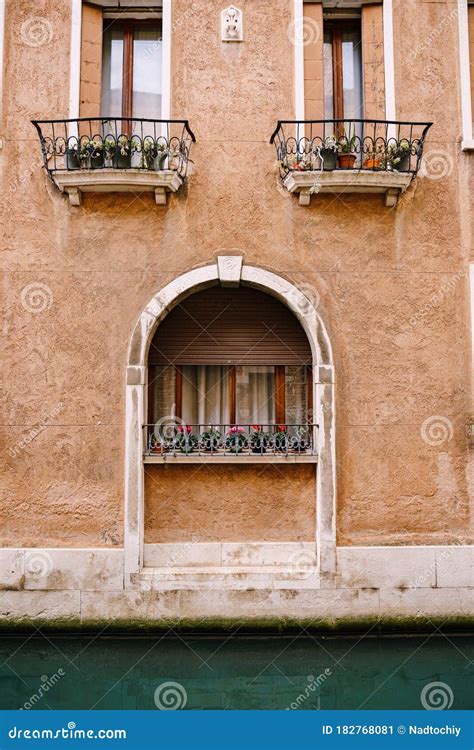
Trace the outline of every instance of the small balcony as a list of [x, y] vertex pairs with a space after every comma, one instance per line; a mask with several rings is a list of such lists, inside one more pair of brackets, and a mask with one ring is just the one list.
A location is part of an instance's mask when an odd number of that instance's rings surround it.
[[289, 193], [299, 194], [299, 205], [308, 206], [312, 197], [322, 193], [342, 194], [353, 193], [384, 193], [386, 206], [394, 207], [397, 203], [399, 195], [406, 191], [420, 167], [426, 135], [432, 123], [421, 123], [357, 120], [315, 120], [293, 121], [279, 121], [270, 141], [276, 148], [282, 182]]
[[135, 193], [153, 192], [157, 205], [166, 205], [168, 193], [178, 191], [186, 178], [188, 168], [190, 148], [195, 139], [187, 120], [163, 120], [108, 118], [95, 119], [85, 118], [70, 120], [32, 121], [38, 133], [45, 167], [53, 183], [68, 196], [71, 205], [80, 206], [83, 193], [125, 192]]
[[217, 464], [230, 463], [317, 463], [316, 440], [317, 425], [301, 425], [293, 424], [275, 425], [226, 424], [220, 425], [190, 424], [181, 424], [177, 421], [167, 423], [161, 422], [154, 425], [144, 425], [144, 463], [213, 463]]

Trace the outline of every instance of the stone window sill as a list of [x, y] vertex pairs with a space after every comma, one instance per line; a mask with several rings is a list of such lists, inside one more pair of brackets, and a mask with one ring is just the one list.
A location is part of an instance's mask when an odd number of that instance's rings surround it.
[[283, 180], [283, 184], [290, 193], [299, 194], [299, 204], [305, 206], [309, 205], [313, 196], [315, 197], [320, 193], [345, 194], [354, 193], [385, 194], [385, 205], [390, 208], [396, 205], [400, 194], [404, 193], [411, 183], [413, 176], [411, 172], [373, 171], [352, 169], [344, 170], [338, 169], [333, 171], [306, 171], [302, 172], [294, 171], [289, 172]]
[[151, 171], [140, 169], [106, 169], [55, 170], [52, 174], [52, 178], [57, 187], [68, 195], [71, 205], [77, 206], [81, 205], [82, 193], [131, 192], [129, 193], [154, 192], [156, 204], [161, 205], [166, 205], [168, 192], [177, 192], [183, 183], [183, 179], [175, 170]]

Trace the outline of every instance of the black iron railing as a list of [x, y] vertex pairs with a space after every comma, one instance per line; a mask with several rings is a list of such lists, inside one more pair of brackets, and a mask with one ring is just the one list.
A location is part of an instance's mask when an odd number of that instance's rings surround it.
[[425, 138], [432, 123], [424, 123], [372, 120], [325, 120], [279, 121], [270, 141], [275, 145], [282, 178], [292, 171], [332, 171], [336, 169], [351, 169], [375, 171], [395, 171], [416, 174], [420, 166]]
[[103, 169], [120, 169], [173, 170], [185, 178], [187, 170], [191, 143], [196, 141], [187, 120], [160, 120], [113, 118], [102, 117], [65, 120], [32, 121], [39, 135], [44, 164], [50, 175], [58, 170]]
[[243, 425], [229, 424], [214, 425], [198, 424], [177, 424], [177, 421], [167, 422], [161, 421], [154, 425], [143, 425], [144, 433], [145, 456], [168, 456], [205, 455], [206, 457], [233, 456], [253, 456], [257, 454], [270, 456], [295, 455], [314, 455], [316, 451], [316, 425], [278, 424], [247, 424]]

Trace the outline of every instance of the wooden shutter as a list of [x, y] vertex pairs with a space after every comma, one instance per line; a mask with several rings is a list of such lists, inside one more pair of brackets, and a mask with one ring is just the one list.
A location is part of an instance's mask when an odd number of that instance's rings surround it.
[[84, 3], [82, 10], [81, 61], [80, 76], [80, 117], [96, 117], [100, 116], [101, 96], [102, 47], [103, 21], [103, 12], [101, 7], [97, 7]]
[[304, 45], [304, 79], [305, 119], [324, 119], [323, 66], [323, 7], [322, 2], [304, 3], [303, 34], [306, 30], [308, 38]]
[[311, 350], [305, 333], [298, 320], [284, 304], [267, 294], [248, 288], [225, 289], [218, 286], [190, 296], [171, 311], [158, 328], [151, 344], [149, 355], [149, 364], [172, 364], [176, 365], [193, 364], [256, 364], [293, 365], [312, 364]]
[[366, 119], [385, 119], [385, 81], [384, 58], [383, 29], [383, 4], [378, 5], [363, 5], [362, 10], [362, 55], [364, 98], [364, 115]]

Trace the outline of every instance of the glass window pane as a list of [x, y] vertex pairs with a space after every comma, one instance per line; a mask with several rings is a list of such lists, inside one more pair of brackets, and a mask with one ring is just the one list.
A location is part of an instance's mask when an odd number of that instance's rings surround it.
[[333, 119], [334, 115], [334, 96], [333, 73], [332, 33], [331, 29], [326, 28], [324, 31], [323, 58], [324, 90], [324, 115], [325, 119]]
[[360, 27], [349, 28], [344, 30], [342, 36], [343, 83], [344, 117], [348, 119], [363, 119], [362, 72], [361, 41]]
[[102, 77], [101, 100], [101, 115], [115, 117], [120, 117], [122, 113], [122, 85], [123, 63], [123, 29], [112, 24], [109, 28], [104, 31], [103, 42]]
[[214, 365], [187, 365], [182, 367], [182, 416], [184, 423], [192, 425], [200, 425], [203, 430], [210, 425], [219, 426], [229, 422], [229, 367]]
[[133, 49], [133, 117], [140, 118], [160, 119], [161, 115], [162, 53], [161, 25], [147, 26], [145, 27], [135, 27]]
[[275, 423], [275, 370], [274, 366], [249, 365], [236, 367], [236, 424], [258, 424], [263, 426]]

